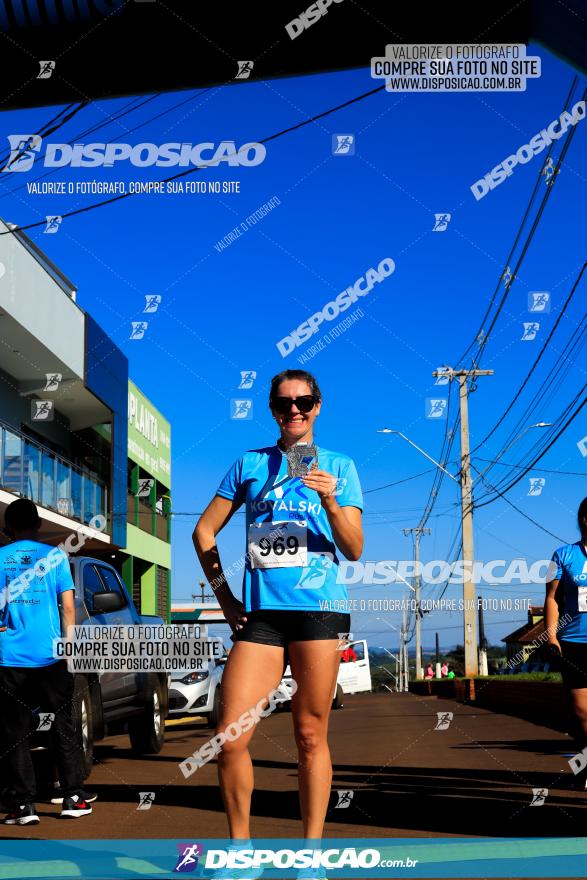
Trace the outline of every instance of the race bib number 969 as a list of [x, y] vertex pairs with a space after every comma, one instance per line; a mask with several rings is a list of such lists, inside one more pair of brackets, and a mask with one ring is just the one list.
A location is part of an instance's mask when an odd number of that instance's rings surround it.
[[251, 568], [255, 569], [281, 567], [307, 567], [307, 525], [306, 521], [292, 521], [261, 523], [250, 523], [248, 534], [248, 552]]

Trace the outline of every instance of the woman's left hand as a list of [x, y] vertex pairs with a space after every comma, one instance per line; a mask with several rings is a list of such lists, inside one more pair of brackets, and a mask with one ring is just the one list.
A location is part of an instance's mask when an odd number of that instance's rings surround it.
[[334, 497], [338, 483], [338, 479], [331, 474], [318, 468], [314, 468], [308, 472], [308, 474], [301, 479], [305, 486], [316, 491], [322, 501], [328, 498]]

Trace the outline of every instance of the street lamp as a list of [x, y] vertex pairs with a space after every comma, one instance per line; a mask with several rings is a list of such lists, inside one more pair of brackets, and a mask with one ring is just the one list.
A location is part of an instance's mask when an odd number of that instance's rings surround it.
[[[472, 567], [473, 557], [472, 530], [472, 481], [470, 471], [470, 459], [468, 433], [468, 420], [461, 409], [461, 457], [462, 467], [458, 477], [452, 474], [442, 465], [409, 438], [400, 431], [386, 427], [377, 430], [378, 433], [398, 435], [454, 481], [461, 485], [462, 507], [463, 553], [463, 560], [470, 562]], [[468, 646], [472, 649], [477, 640], [474, 634], [468, 637], [467, 632], [474, 632], [475, 621], [474, 612], [468, 605], [471, 594], [475, 600], [475, 589], [470, 575], [463, 587], [465, 610], [465, 666], [474, 664], [471, 658], [471, 651]], [[523, 429], [502, 452], [497, 461], [530, 429], [535, 428], [550, 427], [552, 423], [538, 422]], [[487, 659], [485, 647], [482, 645], [478, 655], [475, 671], [475, 673], [480, 665], [482, 672], [487, 670]], [[461, 393], [461, 404], [466, 403], [466, 394]], [[467, 539], [467, 552], [465, 552], [465, 523]], [[461, 384], [461, 392], [466, 388]]]
[[527, 426], [505, 447], [499, 457], [496, 461], [497, 461], [520, 439], [531, 429], [536, 428], [540, 428], [551, 427], [553, 423], [539, 422], [532, 425]]
[[455, 481], [458, 482], [458, 478], [446, 470], [443, 466], [417, 445], [405, 435], [399, 431], [393, 429], [387, 428], [378, 429], [376, 433], [393, 434], [398, 435], [416, 449], [437, 467]]

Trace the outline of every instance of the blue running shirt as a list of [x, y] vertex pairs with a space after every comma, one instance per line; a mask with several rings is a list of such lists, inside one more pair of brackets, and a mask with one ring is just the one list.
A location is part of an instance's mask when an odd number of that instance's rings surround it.
[[53, 656], [53, 639], [61, 637], [61, 622], [58, 604], [59, 593], [74, 589], [68, 558], [60, 548], [29, 540], [21, 540], [0, 548], [0, 626], [7, 626], [6, 631], [0, 633], [0, 666], [29, 667], [42, 667], [58, 662]]
[[560, 615], [570, 614], [572, 618], [570, 622], [560, 627], [557, 635], [558, 639], [575, 642], [587, 642], [587, 554], [581, 542], [561, 546], [553, 554], [551, 566], [547, 577], [548, 581], [556, 579], [560, 580], [563, 593], [563, 603]]
[[[219, 485], [217, 495], [246, 505], [246, 527], [247, 541], [243, 587], [243, 603], [247, 611], [266, 610], [330, 610], [334, 601], [342, 611], [348, 602], [347, 586], [337, 582], [338, 559], [330, 525], [317, 493], [304, 485], [299, 477], [288, 478], [286, 454], [275, 446], [248, 451], [235, 462]], [[356, 467], [348, 456], [317, 447], [319, 468], [338, 478], [336, 498], [339, 505], [363, 508], [362, 494]], [[263, 561], [263, 554], [271, 547], [271, 561]], [[251, 539], [262, 549], [252, 553]], [[304, 565], [304, 551], [296, 549], [307, 544]]]

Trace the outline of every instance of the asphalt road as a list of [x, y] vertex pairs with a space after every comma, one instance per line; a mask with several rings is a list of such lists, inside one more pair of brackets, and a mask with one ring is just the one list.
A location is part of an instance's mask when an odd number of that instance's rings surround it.
[[[568, 782], [573, 778], [563, 753], [573, 751], [570, 739], [557, 732], [511, 717], [431, 697], [387, 693], [347, 697], [344, 709], [332, 713], [330, 740], [334, 766], [333, 792], [324, 836], [329, 838], [376, 837], [451, 837], [584, 836], [587, 814], [585, 794], [568, 790]], [[42, 839], [138, 838], [224, 837], [228, 834], [213, 761], [185, 780], [178, 764], [212, 736], [199, 720], [168, 725], [165, 749], [158, 755], [140, 759], [132, 758], [125, 735], [111, 738], [96, 746], [96, 765], [86, 786], [100, 795], [91, 817], [67, 822], [58, 820], [59, 807], [38, 801], [40, 825], [19, 828], [0, 826], [0, 837]], [[261, 722], [253, 740], [252, 752], [256, 770], [252, 831], [254, 837], [301, 837], [297, 794], [296, 757], [289, 711], [279, 711]], [[155, 791], [154, 805], [148, 810], [138, 811], [139, 791]], [[438, 711], [455, 713], [448, 730], [435, 730]], [[549, 789], [543, 806], [530, 807], [533, 788]], [[337, 807], [337, 790], [353, 791], [350, 807]]]

